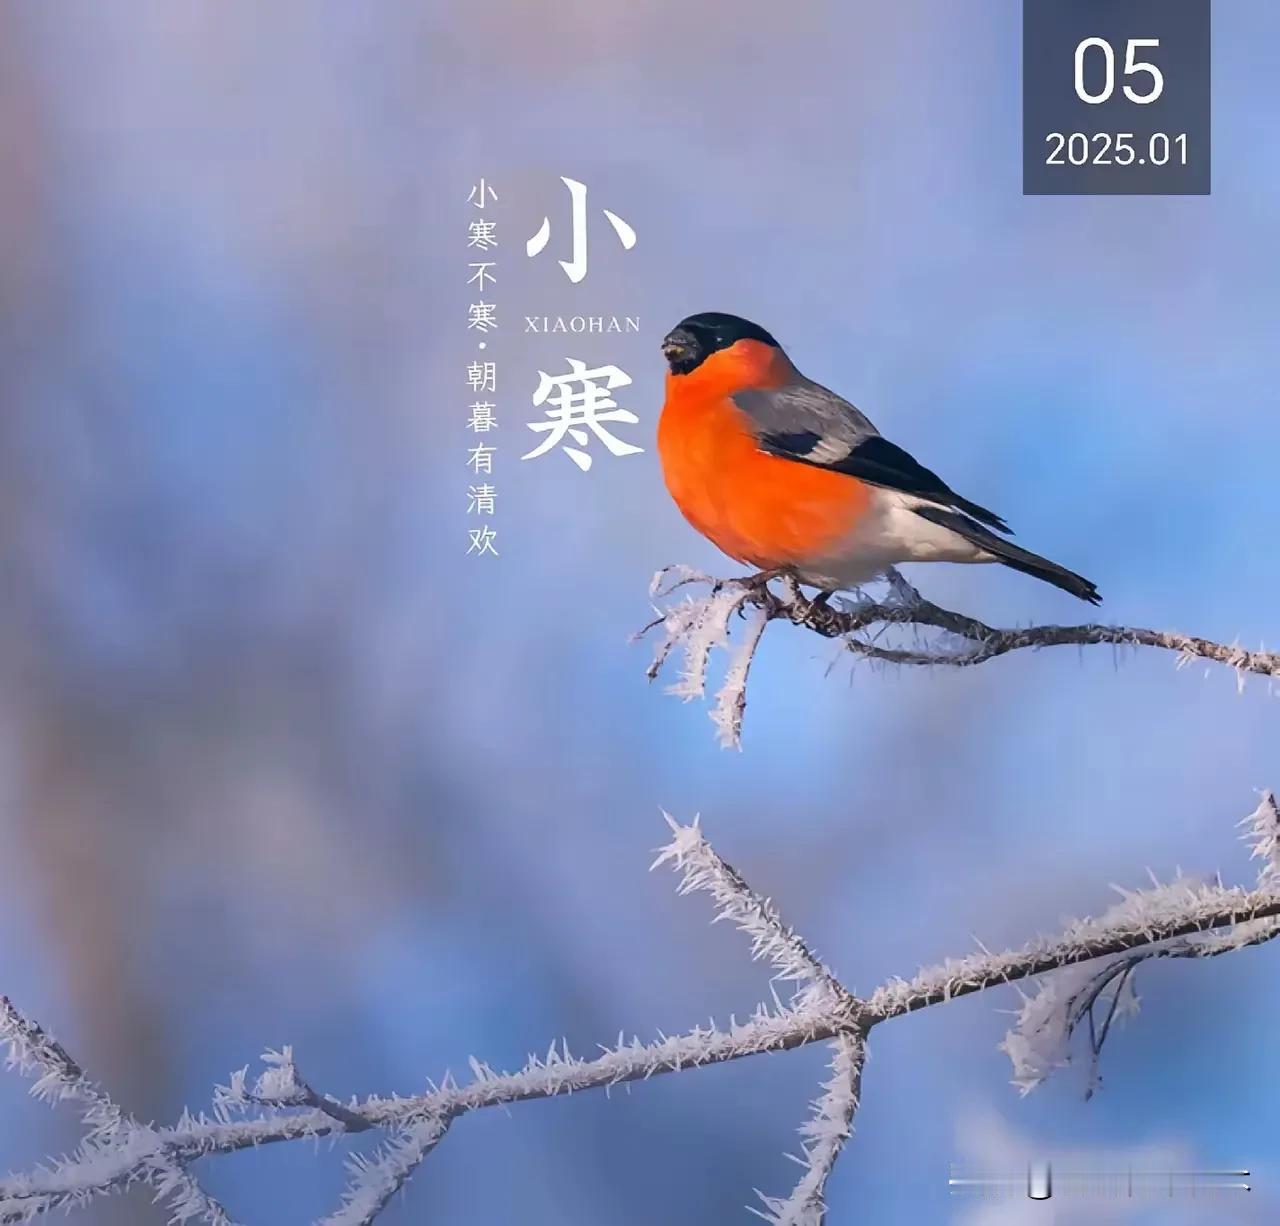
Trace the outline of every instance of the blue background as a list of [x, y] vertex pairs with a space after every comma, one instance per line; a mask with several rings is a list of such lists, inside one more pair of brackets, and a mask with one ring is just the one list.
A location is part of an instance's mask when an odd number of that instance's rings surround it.
[[[0, 620], [0, 988], [55, 1031], [138, 1116], [169, 1121], [266, 1046], [290, 1042], [308, 1079], [331, 1093], [414, 1092], [474, 1054], [500, 1068], [564, 1035], [572, 1050], [747, 1012], [769, 989], [738, 935], [646, 867], [665, 834], [658, 809], [702, 818], [712, 840], [858, 990], [983, 942], [1017, 943], [1156, 871], [1254, 876], [1233, 825], [1279, 777], [1276, 700], [1264, 682], [1109, 648], [1026, 653], [965, 672], [875, 670], [788, 626], [770, 628], [753, 675], [744, 753], [718, 750], [705, 712], [643, 681], [647, 650], [626, 640], [648, 617], [648, 576], [670, 561], [738, 573], [683, 522], [663, 492], [652, 438], [662, 394], [659, 337], [691, 310], [732, 309], [771, 328], [806, 373], [837, 388], [960, 491], [1010, 517], [1023, 541], [1097, 581], [1108, 620], [1275, 643], [1280, 267], [1274, 3], [1234, 0], [1215, 13], [1215, 193], [1209, 198], [1023, 198], [1020, 189], [1020, 5], [1014, 0], [789, 5], [605, 1], [495, 4], [5, 6], [0, 19], [0, 527], [4, 580]], [[876, 1223], [1266, 1222], [1276, 1217], [1280, 946], [1142, 974], [1143, 1014], [1109, 1043], [1103, 1092], [1086, 1105], [1078, 1072], [1019, 1100], [997, 1048], [1015, 998], [986, 993], [877, 1030], [856, 1134], [831, 1183], [832, 1220]], [[786, 1158], [824, 1065], [816, 1048], [460, 1120], [385, 1221], [552, 1224], [740, 1221], [753, 1187], [784, 1193], [798, 1172]], [[1201, 1214], [957, 1206], [946, 1197], [947, 1164], [1070, 1152], [1253, 1167], [1261, 1192]], [[466, 558], [468, 192], [482, 174], [497, 188], [500, 402], [498, 560]], [[570, 356], [622, 366], [644, 453], [579, 471], [561, 454], [521, 465], [537, 376]], [[331, 1207], [343, 1183], [340, 1153], [298, 1144], [211, 1160], [201, 1174], [241, 1219], [301, 1223]], [[931, 597], [1001, 624], [1077, 619], [1085, 606], [1009, 571], [939, 567], [912, 572]], [[75, 1141], [74, 1116], [32, 1104], [15, 1076], [0, 1079], [0, 1162], [19, 1169]], [[521, 333], [523, 314], [639, 314], [640, 335], [570, 338]], [[591, 268], [581, 286], [566, 281], [568, 202], [561, 174], [590, 185]], [[84, 1219], [146, 1224], [163, 1218], [137, 1193]], [[609, 207], [638, 231], [625, 253], [599, 211]], [[522, 248], [547, 214], [552, 244], [534, 260]]]

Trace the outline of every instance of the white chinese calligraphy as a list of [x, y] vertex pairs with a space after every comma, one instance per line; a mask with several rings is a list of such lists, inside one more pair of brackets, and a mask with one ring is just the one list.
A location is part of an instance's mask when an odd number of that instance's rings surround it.
[[467, 367], [467, 380], [472, 391], [489, 392], [496, 392], [496, 363], [491, 361], [469, 363]]
[[476, 401], [469, 406], [471, 414], [467, 423], [467, 428], [474, 433], [488, 432], [499, 427], [494, 414], [496, 406], [493, 402], [485, 401]]
[[[497, 284], [495, 259], [469, 260], [467, 284], [475, 286], [480, 300], [468, 304], [466, 329], [483, 337], [497, 328], [497, 306], [484, 300], [486, 288]], [[486, 215], [467, 222], [467, 249], [485, 253], [498, 248], [497, 223]], [[495, 516], [498, 493], [496, 484], [486, 482], [468, 486], [467, 516]], [[473, 434], [488, 433], [498, 428], [495, 401], [477, 398], [469, 406], [466, 429]], [[497, 394], [496, 361], [470, 361], [466, 368], [466, 379], [471, 392]], [[499, 556], [496, 547], [497, 530], [491, 524], [478, 529], [468, 529], [468, 556]], [[476, 476], [493, 474], [496, 447], [481, 441], [467, 452], [467, 466]], [[483, 212], [488, 205], [497, 201], [497, 192], [483, 178], [469, 191], [468, 202]], [[477, 348], [485, 351], [488, 341], [479, 338]]]
[[[588, 369], [585, 362], [569, 357], [570, 373], [554, 376], [539, 370], [539, 384], [532, 397], [533, 406], [539, 406], [548, 403], [552, 406], [545, 411], [549, 421], [528, 423], [528, 429], [547, 435], [539, 445], [521, 458], [530, 459], [540, 456], [560, 445], [579, 469], [585, 472], [591, 468], [593, 458], [584, 450], [592, 434], [615, 456], [621, 457], [642, 452], [643, 448], [623, 442], [605, 428], [604, 423], [638, 424], [639, 418], [629, 410], [619, 407], [609, 393], [613, 390], [633, 383], [631, 377], [616, 366], [611, 365]], [[567, 444], [566, 437], [576, 443], [576, 447]]]
[[467, 200], [479, 209], [484, 209], [488, 203], [497, 201], [496, 192], [487, 184], [485, 179], [481, 178], [478, 184], [472, 187]]
[[[570, 281], [577, 284], [585, 278], [587, 271], [587, 213], [586, 206], [587, 186], [581, 182], [561, 176], [570, 193], [571, 204], [572, 253], [569, 261], [558, 261]], [[612, 226], [625, 250], [633, 248], [637, 240], [636, 232], [626, 221], [608, 209], [603, 209], [604, 214]], [[538, 254], [547, 246], [550, 236], [550, 219], [544, 216], [540, 229], [526, 243], [527, 255], [532, 257]]]
[[469, 555], [483, 556], [489, 554], [495, 557], [500, 556], [494, 545], [498, 533], [487, 525], [479, 529], [469, 529], [470, 544], [467, 551]]

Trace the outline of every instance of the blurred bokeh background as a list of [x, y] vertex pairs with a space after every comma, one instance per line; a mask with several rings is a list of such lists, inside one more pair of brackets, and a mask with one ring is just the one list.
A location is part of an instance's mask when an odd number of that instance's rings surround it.
[[[1279, 778], [1276, 699], [1264, 683], [1107, 649], [1026, 654], [962, 673], [858, 670], [815, 637], [773, 626], [756, 663], [743, 753], [718, 750], [705, 711], [644, 682], [647, 649], [626, 641], [647, 618], [650, 573], [671, 561], [737, 573], [683, 523], [663, 492], [652, 441], [661, 392], [660, 336], [690, 310], [732, 309], [773, 329], [805, 372], [839, 389], [961, 491], [1009, 516], [1023, 541], [1098, 581], [1106, 618], [1256, 644], [1280, 638], [1275, 479], [1280, 443], [1278, 64], [1280, 10], [1268, 0], [1231, 0], [1214, 15], [1215, 186], [1211, 198], [1030, 198], [1019, 194], [1020, 6], [1016, 0], [770, 3], [217, 4], [114, 3], [0, 8], [0, 753], [0, 989], [55, 1031], [135, 1114], [168, 1121], [268, 1045], [291, 1043], [308, 1078], [331, 1093], [415, 1091], [474, 1054], [501, 1068], [564, 1035], [573, 1049], [748, 1011], [768, 990], [739, 937], [646, 868], [664, 833], [658, 809], [702, 817], [711, 838], [858, 989], [983, 941], [1008, 944], [1110, 901], [1108, 885], [1183, 870], [1252, 879], [1234, 824]], [[1253, 1167], [1257, 1198], [1116, 1221], [1274, 1221], [1278, 1183], [1280, 947], [1142, 974], [1143, 1014], [1110, 1042], [1096, 1099], [1071, 1072], [1024, 1100], [1009, 1087], [998, 993], [932, 1010], [877, 1031], [858, 1130], [830, 1185], [834, 1221], [1052, 1222], [1051, 1210], [999, 1218], [947, 1201], [948, 1163], [1079, 1151]], [[814, 1049], [461, 1120], [385, 1220], [547, 1224], [740, 1221], [754, 1186], [780, 1193], [825, 1056]], [[486, 353], [499, 364], [497, 558], [467, 557], [468, 270], [467, 193], [482, 176], [496, 189], [498, 326]], [[643, 453], [578, 470], [560, 453], [522, 464], [538, 370], [561, 371], [568, 356], [622, 367]], [[205, 1163], [205, 1183], [249, 1221], [304, 1222], [331, 1206], [342, 1185], [341, 1153], [291, 1145]], [[1076, 619], [1085, 607], [1010, 571], [916, 568], [927, 594], [1000, 623]], [[0, 1078], [0, 1166], [20, 1168], [77, 1141], [73, 1115], [35, 1105], [17, 1077]], [[562, 174], [589, 185], [590, 272], [579, 286], [564, 277], [569, 209]], [[639, 315], [638, 335], [567, 337], [524, 334], [529, 315]], [[136, 1193], [84, 1220], [152, 1224], [164, 1216]], [[636, 227], [637, 247], [625, 252], [601, 217], [607, 207]], [[523, 245], [546, 215], [552, 243], [532, 260]]]

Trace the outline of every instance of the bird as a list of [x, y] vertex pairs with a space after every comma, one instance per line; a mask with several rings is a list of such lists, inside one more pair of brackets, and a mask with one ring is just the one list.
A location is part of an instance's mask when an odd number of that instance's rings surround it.
[[656, 441], [666, 487], [687, 521], [726, 554], [765, 573], [785, 573], [820, 590], [818, 599], [865, 584], [901, 562], [999, 563], [1041, 580], [1094, 605], [1102, 601], [1094, 582], [1007, 539], [1012, 531], [1002, 517], [955, 492], [940, 477], [886, 438], [855, 405], [800, 373], [773, 335], [759, 325], [734, 314], [714, 311], [688, 315], [663, 338], [661, 348], [668, 367]]

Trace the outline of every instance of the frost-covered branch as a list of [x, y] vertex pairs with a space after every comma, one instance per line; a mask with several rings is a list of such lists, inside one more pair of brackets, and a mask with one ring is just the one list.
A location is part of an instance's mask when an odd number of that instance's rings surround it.
[[247, 1067], [232, 1074], [228, 1085], [215, 1087], [214, 1107], [228, 1115], [254, 1105], [270, 1107], [312, 1107], [332, 1117], [348, 1132], [364, 1131], [373, 1126], [352, 1109], [329, 1097], [319, 1095], [301, 1076], [294, 1061], [292, 1047], [287, 1045], [280, 1050], [268, 1049], [260, 1056], [264, 1068], [251, 1090], [247, 1086]]
[[353, 1155], [346, 1162], [351, 1178], [337, 1211], [319, 1222], [318, 1226], [369, 1226], [404, 1186], [447, 1131], [452, 1118], [429, 1113], [409, 1122], [373, 1156]]
[[[24, 1222], [50, 1210], [80, 1207], [100, 1191], [112, 1191], [138, 1180], [152, 1184], [156, 1198], [169, 1204], [172, 1222], [204, 1221], [215, 1226], [235, 1226], [223, 1207], [203, 1190], [181, 1161], [164, 1149], [156, 1130], [127, 1115], [82, 1069], [59, 1042], [15, 1008], [7, 997], [0, 997], [0, 1042], [7, 1045], [5, 1068], [36, 1077], [30, 1093], [51, 1106], [66, 1102], [78, 1104], [86, 1134], [77, 1152], [42, 1169], [55, 1177], [49, 1189], [35, 1192], [20, 1177], [0, 1185], [0, 1222]], [[101, 1187], [86, 1188], [75, 1178], [55, 1178], [73, 1168], [90, 1170], [104, 1157], [121, 1153], [130, 1155], [130, 1167]]]
[[[722, 745], [739, 747], [749, 669], [768, 622], [782, 619], [839, 642], [850, 653], [882, 662], [911, 665], [973, 666], [1015, 651], [1065, 645], [1104, 645], [1159, 648], [1176, 654], [1179, 668], [1199, 658], [1233, 669], [1241, 686], [1247, 673], [1280, 678], [1280, 654], [1242, 648], [1176, 632], [1093, 623], [1001, 629], [931, 603], [894, 569], [886, 573], [887, 591], [882, 599], [835, 597], [829, 600], [807, 597], [793, 577], [770, 572], [737, 580], [718, 580], [680, 565], [659, 571], [650, 587], [651, 597], [666, 604], [636, 638], [656, 630], [661, 632], [647, 676], [655, 680], [673, 653], [681, 657], [679, 676], [668, 691], [688, 701], [705, 696], [715, 650], [727, 652], [728, 663], [710, 712]], [[749, 618], [748, 630], [734, 639], [734, 614]], [[897, 630], [900, 642], [884, 642], [886, 633]]]
[[764, 1206], [763, 1211], [749, 1206], [751, 1212], [776, 1226], [821, 1226], [826, 1214], [825, 1190], [836, 1161], [852, 1131], [853, 1120], [859, 1106], [862, 1076], [866, 1058], [865, 1035], [858, 1033], [840, 1034], [832, 1043], [832, 1077], [822, 1085], [822, 1095], [813, 1103], [813, 1114], [802, 1126], [803, 1152], [802, 1156], [789, 1155], [803, 1167], [803, 1173], [791, 1194], [783, 1199], [757, 1192]]
[[698, 820], [685, 827], [664, 814], [674, 837], [650, 867], [671, 862], [681, 874], [680, 894], [701, 890], [710, 893], [718, 908], [713, 921], [728, 920], [750, 937], [752, 958], [769, 960], [781, 978], [798, 984], [789, 1008], [800, 1014], [821, 1013], [835, 1026], [843, 1015], [855, 1029], [839, 1032], [833, 1041], [832, 1075], [814, 1106], [814, 1114], [801, 1130], [804, 1155], [796, 1159], [805, 1170], [791, 1196], [780, 1198], [758, 1193], [765, 1209], [751, 1211], [777, 1226], [821, 1226], [825, 1213], [824, 1191], [828, 1177], [850, 1133], [859, 1102], [861, 1079], [866, 1056], [865, 1035], [861, 1027], [863, 1006], [809, 948], [795, 930], [785, 925], [771, 899], [758, 895], [735, 869], [721, 858], [703, 836]]
[[781, 978], [799, 985], [790, 1007], [798, 1011], [818, 1009], [852, 1009], [856, 1001], [792, 928], [785, 926], [771, 899], [759, 896], [733, 867], [723, 860], [703, 836], [698, 819], [686, 827], [664, 813], [674, 838], [661, 850], [651, 869], [670, 862], [681, 875], [679, 893], [685, 894], [700, 890], [710, 893], [718, 908], [713, 921], [728, 920], [751, 938], [751, 957], [770, 961]]
[[[1053, 1070], [1071, 1062], [1071, 1041], [1082, 1028], [1088, 1031], [1089, 1078], [1087, 1096], [1091, 1096], [1100, 1084], [1100, 1055], [1114, 1020], [1136, 1014], [1139, 1006], [1134, 979], [1136, 968], [1151, 959], [1214, 957], [1268, 941], [1280, 934], [1280, 919], [1273, 917], [1241, 922], [1230, 927], [1153, 944], [1106, 959], [1065, 970], [1043, 980], [1033, 994], [1023, 994], [1017, 1021], [1001, 1045], [1012, 1061], [1015, 1085], [1025, 1094], [1040, 1084]], [[1156, 881], [1142, 891], [1118, 891], [1122, 899], [1097, 921], [1104, 926], [1125, 925], [1145, 916], [1179, 912], [1185, 905], [1198, 906], [1204, 889], [1180, 880], [1165, 886]], [[1280, 808], [1272, 792], [1264, 792], [1256, 809], [1242, 823], [1253, 857], [1262, 859], [1258, 880], [1259, 892], [1275, 892], [1280, 886]], [[1213, 889], [1222, 891], [1220, 881]]]
[[592, 1058], [575, 1057], [562, 1042], [508, 1074], [473, 1059], [471, 1080], [459, 1085], [451, 1077], [413, 1097], [354, 1099], [346, 1105], [315, 1093], [297, 1071], [290, 1048], [265, 1053], [265, 1070], [250, 1087], [245, 1069], [216, 1091], [212, 1116], [186, 1114], [172, 1127], [145, 1127], [121, 1115], [56, 1044], [6, 1002], [0, 1018], [0, 1036], [10, 1044], [11, 1064], [40, 1073], [36, 1091], [43, 1097], [85, 1103], [89, 1134], [74, 1155], [0, 1181], [0, 1222], [26, 1222], [56, 1209], [71, 1209], [144, 1179], [170, 1198], [175, 1220], [227, 1221], [222, 1209], [196, 1188], [184, 1170], [194, 1160], [268, 1144], [382, 1128], [392, 1134], [375, 1155], [349, 1160], [352, 1182], [327, 1226], [371, 1224], [458, 1118], [475, 1110], [639, 1081], [658, 1075], [824, 1042], [833, 1045], [832, 1072], [803, 1131], [802, 1177], [787, 1197], [762, 1196], [763, 1216], [775, 1223], [816, 1226], [823, 1221], [825, 1186], [858, 1109], [868, 1033], [885, 1021], [968, 994], [1045, 975], [1040, 991], [1025, 1000], [1018, 1023], [1005, 1041], [1020, 1085], [1036, 1084], [1060, 1059], [1061, 1044], [1088, 1022], [1095, 1057], [1125, 999], [1135, 966], [1149, 957], [1212, 957], [1280, 936], [1280, 810], [1268, 792], [1246, 823], [1245, 837], [1262, 866], [1255, 889], [1180, 880], [1127, 893], [1099, 918], [1071, 921], [1059, 935], [999, 953], [983, 950], [887, 983], [864, 998], [851, 993], [782, 919], [776, 907], [713, 849], [697, 824], [670, 822], [672, 838], [654, 864], [671, 864], [680, 874], [680, 891], [710, 893], [720, 917], [744, 931], [754, 954], [796, 987], [790, 1000], [760, 1004], [746, 1019], [702, 1026], [646, 1043], [623, 1036]]

